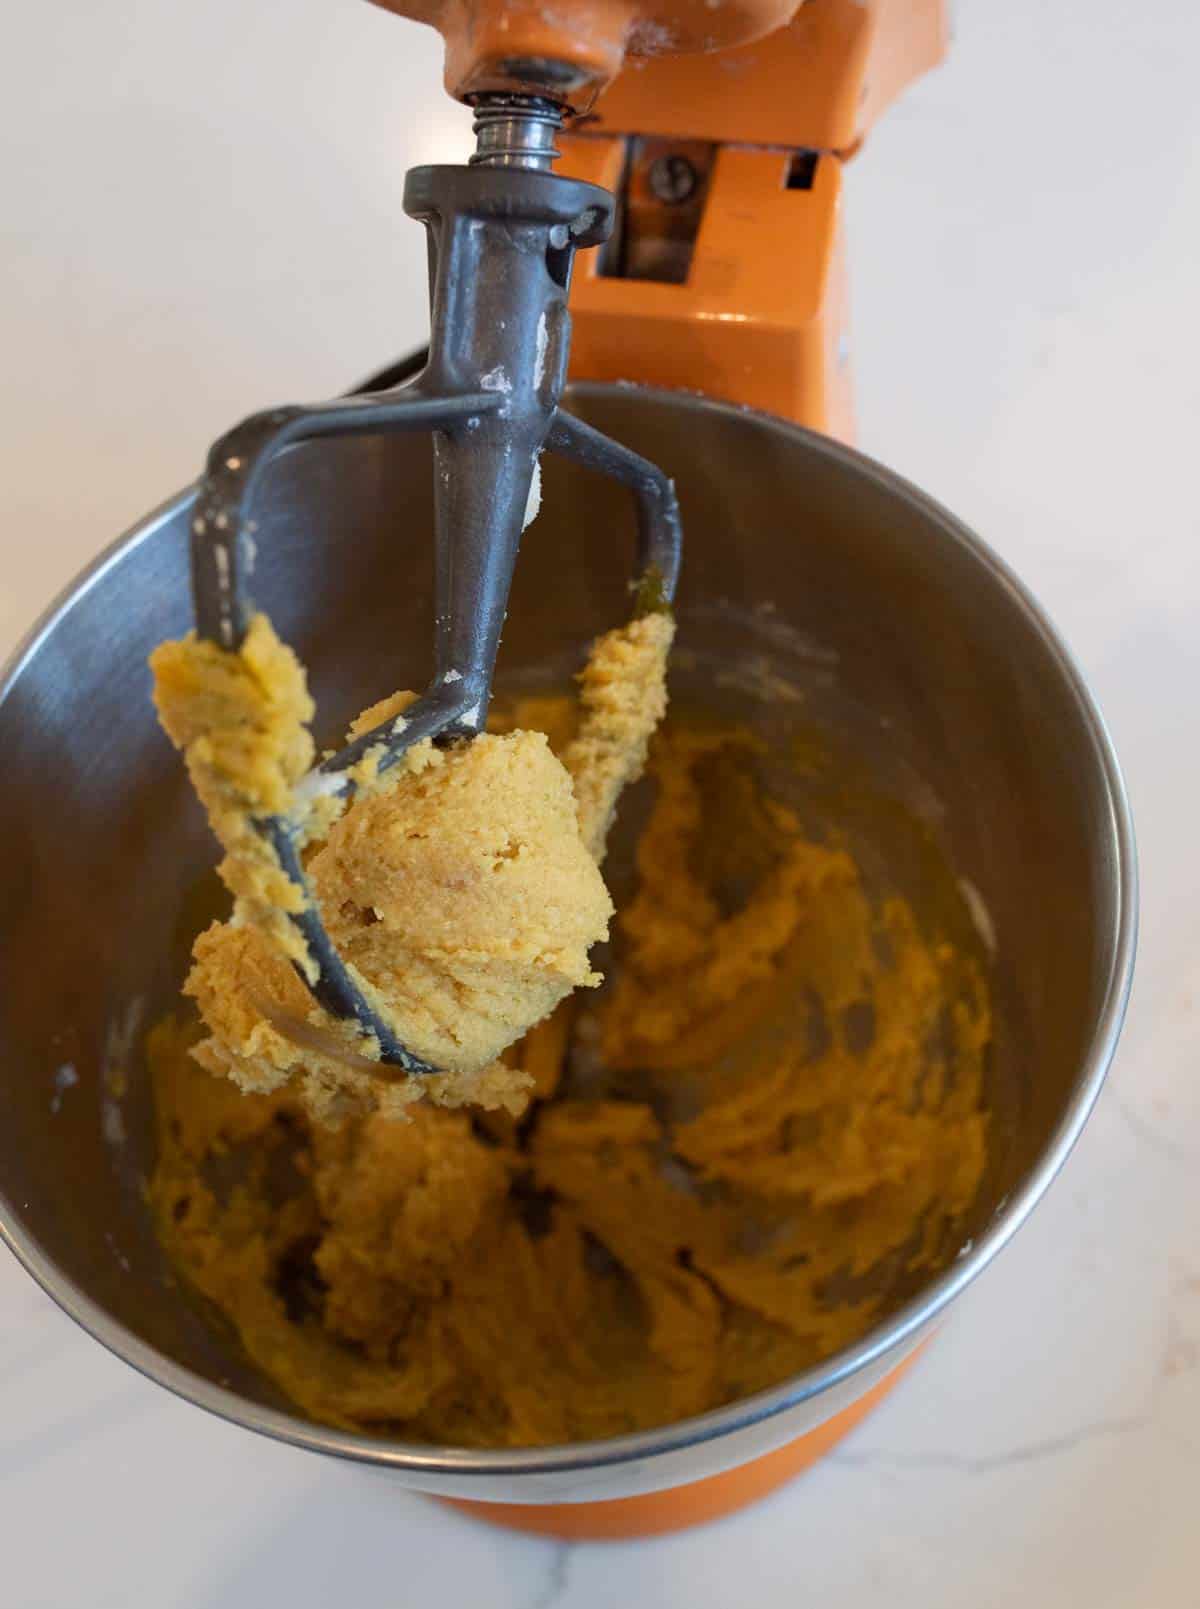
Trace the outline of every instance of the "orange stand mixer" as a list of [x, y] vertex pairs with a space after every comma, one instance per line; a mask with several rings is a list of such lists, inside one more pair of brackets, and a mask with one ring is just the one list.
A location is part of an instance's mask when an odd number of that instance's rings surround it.
[[[852, 432], [839, 200], [842, 164], [873, 117], [913, 74], [937, 61], [944, 45], [941, 7], [884, 0], [807, 0], [793, 17], [793, 0], [575, 0], [560, 13], [523, 0], [380, 0], [388, 8], [436, 26], [446, 38], [446, 88], [474, 108], [477, 148], [468, 165], [420, 168], [407, 175], [405, 210], [429, 230], [432, 338], [423, 369], [407, 383], [314, 407], [270, 410], [243, 422], [213, 446], [191, 520], [193, 593], [198, 634], [228, 650], [240, 647], [253, 614], [245, 583], [254, 561], [254, 497], [266, 466], [291, 444], [331, 436], [426, 431], [433, 433], [437, 572], [434, 681], [401, 723], [385, 723], [322, 762], [299, 789], [350, 797], [354, 766], [368, 748], [382, 749], [381, 771], [421, 739], [469, 738], [482, 729], [521, 533], [537, 508], [540, 453], [554, 452], [623, 483], [636, 497], [639, 529], [635, 609], [669, 605], [679, 566], [680, 522], [672, 484], [655, 466], [558, 407], [569, 365], [573, 378], [689, 390], [770, 412], [839, 437]], [[811, 1462], [862, 1416], [888, 1385], [886, 1378], [800, 1440], [731, 1472], [651, 1496], [567, 1505], [468, 1504], [500, 1523], [567, 1536], [637, 1535], [676, 1527], [738, 1507]], [[255, 822], [297, 895], [290, 917], [305, 944], [304, 978], [318, 1003], [375, 1042], [381, 1067], [403, 1075], [433, 1071], [402, 1043], [332, 944], [304, 873], [302, 829], [286, 815]], [[565, 312], [576, 251], [588, 247], [571, 308]]]
[[[839, 203], [842, 164], [880, 108], [943, 49], [941, 10], [920, 0], [808, 0], [795, 14], [750, 0], [572, 1], [545, 13], [526, 0], [396, 4], [446, 34], [449, 88], [475, 107], [474, 160], [410, 173], [404, 203], [430, 232], [431, 351], [361, 395], [258, 415], [217, 443], [202, 481], [145, 518], [72, 585], [0, 674], [0, 743], [9, 760], [0, 816], [6, 986], [0, 993], [6, 1122], [0, 1136], [0, 1236], [62, 1307], [113, 1352], [179, 1396], [244, 1428], [322, 1455], [354, 1460], [498, 1523], [566, 1538], [649, 1536], [734, 1510], [810, 1464], [869, 1411], [958, 1297], [1017, 1232], [1067, 1157], [1102, 1086], [1130, 991], [1137, 909], [1133, 836], [1118, 765], [1085, 681], [1036, 601], [983, 541], [918, 489], [834, 439], [850, 430]], [[632, 491], [639, 525], [637, 610], [670, 600], [686, 524], [673, 697], [726, 695], [771, 752], [787, 752], [801, 720], [829, 730], [922, 831], [879, 849], [921, 879], [928, 830], [973, 901], [961, 914], [995, 962], [987, 1099], [989, 1166], [953, 1254], [854, 1341], [773, 1386], [646, 1430], [590, 1441], [482, 1448], [398, 1438], [376, 1424], [344, 1428], [301, 1415], [172, 1274], [146, 1208], [156, 1131], [152, 1081], [129, 1075], [137, 1024], [178, 1003], [180, 964], [198, 928], [196, 894], [212, 886], [213, 845], [145, 697], [149, 654], [190, 627], [231, 648], [246, 625], [245, 580], [261, 548], [255, 588], [336, 709], [361, 709], [390, 687], [422, 685], [431, 613], [436, 675], [402, 731], [379, 740], [393, 757], [414, 734], [471, 738], [485, 715], [500, 628], [543, 453], [548, 506], [525, 540], [504, 648], [513, 675], [568, 672], [630, 599], [620, 531]], [[370, 1033], [351, 996], [337, 998], [340, 958], [332, 951], [309, 984]], [[347, 783], [345, 750], [306, 779], [334, 795]], [[67, 1057], [78, 1095], [60, 1111], [46, 1091]], [[770, 677], [722, 684], [745, 648]], [[284, 863], [289, 821], [265, 817], [254, 828], [277, 833]], [[378, 1063], [422, 1071], [381, 1040]], [[409, 534], [434, 530], [437, 564]]]
[[[539, 457], [545, 450], [618, 481], [634, 494], [638, 516], [635, 610], [670, 604], [680, 564], [680, 522], [673, 484], [656, 466], [559, 407], [569, 363], [574, 378], [697, 391], [845, 437], [851, 430], [839, 200], [842, 164], [871, 117], [912, 74], [937, 60], [943, 45], [939, 7], [810, 0], [792, 17], [790, 0], [680, 0], [674, 6], [623, 0], [575, 0], [562, 16], [521, 0], [453, 0], [431, 6], [383, 0], [389, 8], [436, 25], [446, 37], [447, 89], [474, 107], [477, 148], [468, 165], [418, 168], [408, 174], [404, 208], [429, 230], [432, 340], [423, 369], [407, 383], [316, 406], [266, 410], [228, 432], [212, 448], [191, 517], [192, 580], [198, 635], [227, 649], [240, 648], [253, 614], [245, 586], [254, 561], [255, 496], [267, 465], [289, 446], [321, 437], [427, 431], [433, 434], [436, 547], [435, 678], [401, 723], [386, 722], [320, 763], [296, 792], [351, 796], [355, 764], [372, 748], [383, 771], [420, 739], [468, 739], [483, 728], [521, 534], [538, 505]], [[886, 1377], [803, 1437], [746, 1466], [659, 1494], [568, 1505], [468, 1503], [475, 1512], [513, 1526], [568, 1536], [636, 1535], [676, 1527], [738, 1507], [810, 1463], [861, 1417], [889, 1383]], [[285, 814], [254, 822], [297, 896], [288, 912], [305, 945], [301, 974], [319, 1004], [373, 1041], [380, 1067], [400, 1076], [434, 1071], [405, 1047], [332, 944], [304, 873], [302, 825]], [[590, 247], [572, 305], [575, 334], [566, 310], [575, 254]], [[552, 172], [561, 136], [564, 175]]]
[[[474, 106], [549, 105], [563, 109], [559, 171], [611, 191], [616, 203], [612, 237], [580, 260], [572, 290], [571, 377], [695, 391], [768, 411], [843, 439], [854, 433], [846, 322], [846, 271], [840, 205], [843, 166], [877, 116], [908, 82], [941, 60], [947, 37], [941, 0], [807, 0], [796, 11], [791, 0], [584, 0], [551, 11], [532, 0], [377, 0], [385, 7], [437, 27], [446, 38], [446, 89]], [[821, 1425], [781, 1449], [718, 1476], [639, 1497], [570, 1504], [503, 1504], [450, 1499], [479, 1516], [515, 1528], [573, 1539], [634, 1537], [673, 1530], [738, 1509], [810, 1465], [865, 1416], [907, 1366], [907, 1362]]]
[[[626, 486], [638, 508], [634, 615], [672, 606], [680, 563], [681, 525], [675, 487], [657, 466], [559, 407], [571, 357], [572, 321], [567, 305], [578, 251], [591, 249], [575, 305], [574, 378], [684, 389], [759, 408], [836, 435], [850, 432], [837, 155], [857, 140], [863, 109], [882, 102], [911, 68], [938, 57], [941, 19], [934, 6], [899, 26], [893, 5], [811, 0], [789, 21], [790, 0], [712, 0], [644, 11], [625, 0], [570, 7], [570, 24], [527, 3], [385, 4], [438, 27], [446, 38], [447, 89], [474, 108], [477, 147], [468, 164], [419, 167], [407, 173], [404, 208], [428, 233], [431, 339], [421, 372], [400, 383], [315, 405], [268, 409], [241, 422], [211, 447], [189, 524], [196, 634], [226, 652], [242, 649], [255, 612], [248, 590], [257, 550], [255, 512], [268, 467], [288, 448], [326, 438], [428, 433], [433, 437], [436, 571], [433, 680], [400, 722], [387, 719], [320, 762], [296, 787], [293, 805], [252, 822], [280, 885], [298, 973], [319, 1005], [352, 1028], [387, 1078], [437, 1071], [412, 1051], [331, 939], [304, 866], [308, 813], [316, 797], [344, 806], [357, 789], [356, 768], [369, 752], [384, 773], [420, 741], [469, 740], [484, 728], [521, 535], [540, 505], [540, 455], [553, 453]], [[565, 142], [569, 176], [552, 171], [565, 121], [577, 130]], [[626, 82], [603, 94], [628, 56]]]

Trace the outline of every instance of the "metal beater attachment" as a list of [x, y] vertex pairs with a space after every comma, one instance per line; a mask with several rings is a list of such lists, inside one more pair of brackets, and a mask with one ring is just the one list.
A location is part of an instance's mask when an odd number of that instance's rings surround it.
[[[421, 740], [470, 738], [486, 723], [496, 653], [538, 456], [545, 448], [628, 485], [637, 503], [637, 595], [671, 601], [680, 561], [680, 521], [672, 484], [657, 467], [559, 409], [569, 351], [568, 290], [575, 250], [604, 242], [612, 229], [613, 201], [605, 190], [551, 173], [561, 112], [552, 103], [522, 96], [487, 96], [475, 105], [476, 152], [467, 166], [420, 167], [407, 174], [403, 207], [428, 230], [431, 314], [429, 363], [413, 381], [394, 390], [255, 414], [221, 438], [211, 450], [195, 504], [191, 543], [193, 596], [198, 634], [227, 650], [239, 649], [253, 613], [243, 582], [255, 495], [265, 464], [294, 443], [343, 434], [430, 430], [434, 440], [436, 576], [435, 677], [397, 732], [386, 722], [314, 769], [302, 787], [349, 797], [355, 787], [347, 773], [369, 750], [381, 748], [380, 770], [388, 769]], [[413, 1074], [435, 1071], [407, 1050], [365, 1000], [329, 938], [301, 862], [300, 828], [290, 817], [277, 814], [254, 822], [305, 901], [293, 919], [318, 970], [311, 992], [326, 1010], [376, 1039], [384, 1061]]]

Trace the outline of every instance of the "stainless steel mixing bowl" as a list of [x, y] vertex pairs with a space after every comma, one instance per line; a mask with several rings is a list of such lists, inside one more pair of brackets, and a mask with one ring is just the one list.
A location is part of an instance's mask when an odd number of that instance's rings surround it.
[[[1, 1039], [6, 1118], [0, 1138], [0, 1213], [8, 1243], [43, 1287], [103, 1344], [173, 1391], [244, 1426], [308, 1448], [389, 1466], [407, 1485], [442, 1494], [530, 1503], [624, 1496], [700, 1478], [771, 1450], [836, 1413], [906, 1356], [1022, 1223], [1067, 1155], [1097, 1095], [1117, 1038], [1132, 974], [1136, 918], [1134, 846], [1120, 775], [1100, 718], [1074, 663], [1033, 599], [978, 539], [919, 491], [853, 452], [777, 420], [693, 397], [591, 385], [572, 393], [575, 410], [664, 466], [678, 481], [687, 531], [676, 689], [741, 702], [769, 734], [782, 736], [797, 712], [838, 734], [888, 790], [923, 817], [982, 903], [995, 934], [994, 1155], [963, 1255], [851, 1348], [775, 1389], [680, 1424], [599, 1444], [500, 1452], [454, 1450], [354, 1436], [307, 1423], [248, 1364], [222, 1327], [168, 1277], [143, 1206], [141, 1183], [152, 1160], [152, 1120], [137, 1046], [141, 1027], [174, 1003], [193, 932], [216, 910], [213, 843], [151, 709], [146, 657], [155, 644], [188, 628], [187, 493], [144, 521], [97, 562], [34, 630], [0, 684]], [[427, 441], [343, 441], [292, 450], [273, 469], [260, 516], [257, 598], [308, 662], [329, 737], [359, 708], [397, 687], [425, 685], [430, 645], [430, 467]], [[502, 655], [501, 680], [531, 666], [573, 666], [586, 639], [623, 616], [631, 515], [619, 488], [549, 461], [543, 514], [527, 534]]]

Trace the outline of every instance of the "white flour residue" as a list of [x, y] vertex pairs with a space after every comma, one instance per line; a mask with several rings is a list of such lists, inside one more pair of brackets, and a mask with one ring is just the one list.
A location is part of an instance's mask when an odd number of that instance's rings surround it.
[[122, 1148], [126, 1139], [126, 1132], [123, 1114], [116, 1098], [106, 1095], [101, 1098], [101, 1125], [103, 1137], [108, 1145], [116, 1150]]
[[319, 798], [333, 796], [341, 792], [346, 785], [345, 778], [339, 774], [312, 770], [305, 775], [294, 787], [293, 796], [298, 805], [307, 806]]
[[136, 994], [110, 1019], [107, 1031], [103, 1067], [105, 1082], [117, 1093], [123, 1093], [134, 1049], [138, 1040], [145, 1012], [145, 997]]
[[994, 922], [981, 894], [975, 885], [963, 876], [959, 881], [959, 889], [977, 932], [990, 956], [995, 956], [997, 949], [997, 936]]
[[79, 1083], [79, 1076], [74, 1064], [67, 1062], [60, 1066], [55, 1073], [53, 1081], [54, 1092], [50, 1102], [50, 1111], [56, 1115], [60, 1111], [65, 1093]]
[[805, 695], [799, 687], [780, 675], [764, 654], [741, 659], [717, 672], [714, 679], [718, 686], [742, 693], [762, 702], [802, 703]]
[[533, 381], [535, 390], [540, 389], [544, 375], [546, 358], [548, 346], [547, 314], [543, 311], [539, 318], [535, 339], [535, 355]]
[[142, 995], [132, 997], [110, 1020], [107, 1031], [105, 1049], [101, 1072], [101, 1129], [106, 1142], [114, 1149], [123, 1147], [126, 1137], [126, 1128], [120, 1103], [128, 1091], [135, 1047], [139, 1041], [145, 1010], [145, 1000]]
[[110, 1232], [105, 1232], [105, 1240], [121, 1268], [127, 1273], [131, 1272], [131, 1265], [128, 1259], [120, 1249]]
[[542, 484], [540, 457], [535, 457], [529, 491], [523, 521], [522, 530], [526, 529], [537, 516], [540, 510], [542, 499]]

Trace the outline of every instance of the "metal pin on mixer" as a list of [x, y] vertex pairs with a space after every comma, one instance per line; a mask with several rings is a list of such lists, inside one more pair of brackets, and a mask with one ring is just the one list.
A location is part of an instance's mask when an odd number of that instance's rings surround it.
[[[656, 466], [559, 409], [569, 350], [568, 292], [575, 250], [601, 244], [612, 230], [613, 202], [606, 190], [551, 173], [561, 109], [532, 95], [481, 95], [475, 103], [476, 150], [468, 165], [419, 167], [407, 174], [403, 207], [428, 228], [431, 334], [428, 363], [414, 381], [390, 391], [268, 411], [252, 416], [214, 443], [199, 490], [192, 523], [192, 583], [198, 635], [232, 652], [240, 647], [254, 612], [244, 586], [255, 493], [266, 465], [288, 446], [317, 437], [430, 429], [434, 443], [435, 567], [434, 679], [398, 729], [389, 721], [360, 737], [311, 772], [298, 789], [349, 796], [355, 787], [348, 771], [372, 749], [383, 772], [421, 740], [469, 739], [486, 722], [495, 660], [538, 457], [546, 449], [618, 480], [634, 493], [638, 532], [635, 581], [640, 601], [671, 602], [679, 569], [681, 534], [674, 488]], [[309, 988], [322, 1007], [377, 1040], [383, 1062], [413, 1074], [436, 1071], [409, 1051], [369, 1003], [331, 941], [302, 866], [300, 825], [288, 815], [272, 815], [254, 821], [304, 902], [292, 918], [317, 969]]]

